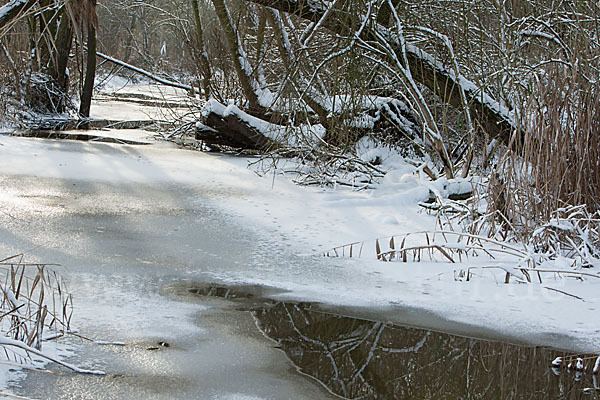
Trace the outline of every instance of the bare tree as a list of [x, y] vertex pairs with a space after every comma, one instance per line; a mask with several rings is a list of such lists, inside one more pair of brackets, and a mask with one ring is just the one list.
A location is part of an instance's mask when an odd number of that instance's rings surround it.
[[81, 98], [79, 112], [80, 117], [89, 118], [92, 97], [96, 72], [96, 27], [98, 23], [96, 13], [96, 0], [85, 0], [80, 3], [82, 18], [82, 23], [85, 27], [87, 32], [87, 59], [84, 83], [81, 93]]

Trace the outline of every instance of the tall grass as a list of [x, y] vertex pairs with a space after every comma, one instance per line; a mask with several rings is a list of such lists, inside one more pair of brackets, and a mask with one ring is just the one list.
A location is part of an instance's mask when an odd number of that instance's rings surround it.
[[572, 66], [556, 65], [548, 69], [523, 107], [523, 112], [526, 129], [523, 136], [504, 152], [500, 158], [495, 171], [490, 177], [489, 196], [490, 213], [498, 215], [500, 230], [510, 231], [526, 242], [535, 229], [554, 218], [557, 211], [574, 206], [584, 206], [591, 218], [600, 208], [600, 88], [596, 82], [587, 78], [586, 73]]
[[567, 204], [574, 205], [585, 204], [596, 211], [600, 204], [600, 91], [597, 84], [586, 80], [581, 74], [575, 71], [565, 77], [561, 72], [563, 68], [557, 67], [552, 70], [547, 85], [541, 87], [538, 104], [529, 112], [532, 123], [525, 142], [525, 159], [531, 167], [531, 177], [538, 196], [537, 201], [530, 203], [535, 206], [531, 211], [536, 217], [547, 219], [550, 212]]

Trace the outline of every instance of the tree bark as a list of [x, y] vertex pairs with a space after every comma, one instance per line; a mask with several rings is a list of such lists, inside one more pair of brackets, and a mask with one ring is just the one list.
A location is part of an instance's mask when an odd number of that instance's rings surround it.
[[199, 10], [198, 0], [192, 0], [193, 9], [199, 50], [198, 55], [202, 76], [202, 84], [205, 98], [207, 101], [210, 96], [210, 82], [212, 78], [212, 74], [210, 65], [206, 51], [203, 29], [201, 22]]
[[[464, 90], [471, 114], [477, 126], [492, 137], [497, 137], [505, 143], [509, 143], [513, 131], [518, 128], [509, 113], [497, 102], [486, 95], [484, 91], [461, 76], [455, 76], [454, 72], [445, 68], [430, 55], [413, 46], [406, 46], [408, 65], [415, 80], [427, 87], [435, 93], [445, 102], [459, 109], [463, 109], [463, 100], [459, 89], [461, 84]], [[319, 21], [324, 15], [326, 10], [321, 3], [314, 0], [301, 1], [289, 0], [247, 0], [255, 3], [289, 13], [310, 21]], [[343, 36], [350, 34], [353, 30], [350, 19], [342, 7], [331, 10], [326, 20], [322, 22], [322, 26], [332, 32]], [[394, 34], [384, 26], [379, 24], [374, 24], [366, 27], [362, 34], [361, 39], [368, 41], [375, 40], [375, 32], [383, 33], [399, 54], [401, 45], [393, 43]]]
[[249, 124], [235, 115], [231, 115], [223, 116], [211, 111], [205, 119], [205, 125], [198, 126], [195, 134], [196, 139], [204, 141], [207, 145], [212, 146], [217, 149], [223, 146], [246, 150], [252, 150], [263, 151], [277, 147], [277, 143], [263, 135]]
[[55, 42], [56, 46], [55, 52], [51, 58], [50, 74], [55, 80], [57, 84], [64, 93], [67, 93], [69, 88], [69, 78], [67, 74], [67, 67], [74, 34], [72, 22], [68, 12], [64, 9], [70, 5], [65, 5], [62, 10], [60, 22]]
[[94, 25], [90, 24], [88, 27], [87, 50], [87, 63], [84, 83], [81, 94], [81, 99], [79, 113], [80, 117], [85, 118], [89, 118], [96, 70], [96, 30]]
[[258, 84], [253, 78], [251, 69], [248, 60], [243, 51], [238, 33], [234, 26], [226, 6], [224, 0], [212, 0], [218, 18], [225, 35], [228, 49], [230, 53], [243, 93], [248, 102], [249, 107], [246, 110], [251, 114], [265, 116], [269, 114], [267, 109], [260, 104], [258, 93]]

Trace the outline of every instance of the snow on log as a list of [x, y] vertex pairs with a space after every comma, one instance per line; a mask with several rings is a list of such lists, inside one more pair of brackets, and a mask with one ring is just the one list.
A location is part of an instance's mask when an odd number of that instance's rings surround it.
[[18, 16], [27, 11], [34, 5], [37, 3], [37, 0], [12, 0], [0, 8], [0, 29], [4, 28], [7, 25], [18, 17]]
[[[208, 101], [203, 108], [202, 113], [203, 119], [196, 124], [196, 139], [201, 140], [208, 145], [227, 146], [240, 149], [263, 150], [271, 149], [281, 146], [295, 146], [299, 142], [316, 144], [322, 141], [326, 134], [326, 129], [320, 124], [313, 123], [281, 125], [275, 124], [249, 114], [234, 105], [225, 106], [213, 99]], [[358, 131], [364, 131], [365, 136], [374, 130], [389, 135], [394, 135], [399, 139], [406, 137], [418, 141], [421, 135], [420, 128], [407, 106], [399, 100], [387, 97], [365, 97], [363, 113], [350, 122], [352, 127]], [[335, 104], [343, 104], [345, 100], [341, 97], [336, 97]]]
[[214, 100], [209, 100], [203, 108], [202, 113], [204, 121], [196, 125], [196, 139], [201, 140], [208, 145], [226, 146], [241, 149], [258, 150], [260, 151], [277, 147], [278, 138], [285, 132], [285, 127], [268, 122], [252, 116], [244, 112], [234, 105], [225, 106]]

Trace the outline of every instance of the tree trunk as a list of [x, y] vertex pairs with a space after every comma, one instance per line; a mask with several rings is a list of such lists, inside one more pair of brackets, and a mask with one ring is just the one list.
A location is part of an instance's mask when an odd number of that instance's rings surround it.
[[216, 13], [226, 37], [227, 45], [237, 75], [244, 95], [248, 102], [249, 107], [246, 110], [253, 115], [268, 115], [268, 110], [260, 104], [258, 83], [253, 79], [251, 67], [242, 47], [241, 41], [232, 21], [227, 8], [223, 0], [212, 0]]
[[211, 90], [210, 89], [210, 83], [212, 78], [212, 74], [210, 64], [208, 58], [204, 41], [204, 35], [200, 17], [199, 9], [198, 0], [192, 0], [192, 3], [194, 15], [199, 50], [198, 55], [202, 76], [202, 84], [204, 92], [205, 99], [209, 99]]
[[55, 42], [56, 48], [54, 55], [51, 58], [50, 74], [55, 80], [60, 89], [65, 93], [67, 93], [69, 88], [69, 78], [67, 72], [67, 67], [74, 34], [72, 22], [68, 12], [67, 12], [65, 7], [69, 7], [69, 5], [65, 5], [62, 10], [60, 22]]
[[87, 50], [87, 63], [84, 83], [81, 95], [81, 100], [79, 112], [80, 117], [85, 118], [89, 118], [96, 70], [96, 30], [94, 25], [90, 24], [88, 27]]

